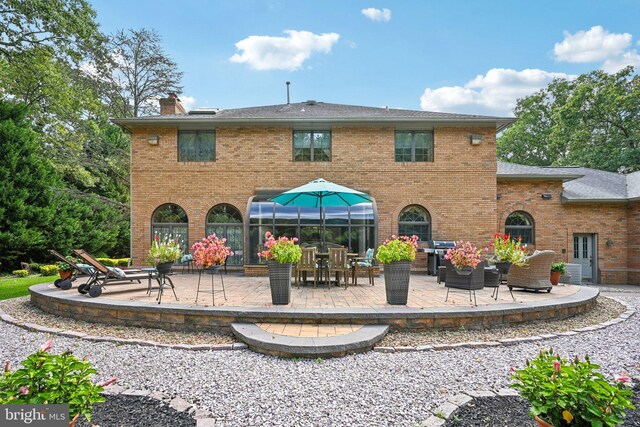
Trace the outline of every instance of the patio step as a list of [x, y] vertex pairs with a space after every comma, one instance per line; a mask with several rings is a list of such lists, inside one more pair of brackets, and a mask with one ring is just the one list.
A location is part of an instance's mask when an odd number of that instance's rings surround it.
[[261, 353], [285, 357], [325, 358], [330, 357], [339, 357], [353, 353], [371, 350], [375, 344], [385, 336], [389, 329], [389, 325], [331, 325], [327, 324], [317, 325], [283, 324], [231, 323], [231, 329], [236, 337], [248, 345], [250, 349]]

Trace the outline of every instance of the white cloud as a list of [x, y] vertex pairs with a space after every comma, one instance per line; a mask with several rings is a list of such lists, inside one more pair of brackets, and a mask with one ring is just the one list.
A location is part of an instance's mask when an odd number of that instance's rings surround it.
[[633, 50], [628, 51], [618, 57], [609, 59], [602, 64], [601, 69], [608, 73], [614, 73], [627, 66], [631, 65], [635, 67], [637, 72], [640, 68], [640, 56], [637, 51], [638, 50], [633, 49]]
[[517, 99], [527, 96], [544, 87], [555, 78], [574, 78], [574, 76], [563, 73], [549, 72], [538, 69], [527, 69], [519, 71], [511, 69], [495, 68], [490, 70], [484, 75], [479, 75], [463, 86], [446, 86], [435, 89], [427, 88], [420, 99], [422, 109], [432, 111], [466, 113], [501, 115], [513, 115], [512, 111], [516, 104]]
[[339, 40], [340, 35], [336, 33], [326, 33], [317, 35], [307, 31], [285, 30], [286, 37], [260, 36], [252, 35], [236, 43], [236, 48], [243, 52], [234, 54], [229, 61], [240, 63], [248, 63], [253, 70], [286, 70], [293, 71], [299, 69], [306, 60], [315, 52], [330, 53], [333, 45]]
[[391, 17], [391, 10], [386, 8], [382, 9], [372, 8], [366, 8], [361, 10], [361, 12], [364, 16], [373, 21], [377, 21], [386, 22], [390, 21]]
[[579, 31], [574, 34], [565, 32], [563, 41], [555, 44], [554, 49], [555, 60], [576, 63], [582, 63], [602, 61], [621, 56], [626, 48], [631, 44], [632, 39], [632, 35], [628, 33], [618, 34], [610, 33], [601, 26], [595, 26], [587, 31]]
[[180, 102], [187, 112], [192, 110], [195, 109], [196, 103], [196, 98], [194, 97], [183, 95], [179, 95]]

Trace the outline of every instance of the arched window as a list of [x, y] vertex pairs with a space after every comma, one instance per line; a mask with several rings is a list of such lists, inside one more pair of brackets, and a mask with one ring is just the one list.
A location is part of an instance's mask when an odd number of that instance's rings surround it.
[[152, 239], [157, 235], [161, 240], [168, 236], [181, 242], [183, 252], [187, 254], [189, 250], [188, 229], [188, 218], [186, 213], [180, 206], [173, 204], [166, 204], [157, 208], [153, 214], [152, 219]]
[[421, 206], [413, 205], [405, 208], [400, 212], [398, 223], [398, 234], [407, 236], [416, 235], [420, 241], [424, 241], [431, 240], [431, 221], [429, 212]]
[[509, 235], [514, 239], [521, 237], [524, 244], [534, 244], [534, 223], [532, 218], [528, 213], [521, 211], [515, 211], [509, 215], [505, 222], [505, 233]]
[[226, 204], [220, 204], [213, 207], [209, 212], [206, 219], [206, 235], [208, 236], [214, 232], [218, 237], [227, 239], [227, 245], [232, 248], [234, 255], [227, 260], [228, 265], [243, 265], [243, 246], [244, 248], [242, 217], [239, 211], [233, 206]]

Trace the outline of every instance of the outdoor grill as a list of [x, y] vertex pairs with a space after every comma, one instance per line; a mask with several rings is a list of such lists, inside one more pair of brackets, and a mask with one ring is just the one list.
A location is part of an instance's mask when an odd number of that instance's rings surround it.
[[427, 262], [428, 274], [437, 275], [438, 267], [442, 262], [446, 253], [449, 248], [455, 248], [455, 241], [433, 240], [428, 241], [429, 248], [426, 249], [428, 260], [427, 258]]

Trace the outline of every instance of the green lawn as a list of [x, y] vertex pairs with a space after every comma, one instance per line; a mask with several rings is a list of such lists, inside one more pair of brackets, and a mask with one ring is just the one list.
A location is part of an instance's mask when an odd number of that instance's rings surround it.
[[17, 278], [13, 277], [7, 278], [0, 278], [0, 300], [2, 300], [29, 295], [28, 288], [33, 285], [48, 282], [52, 282], [60, 276], [54, 275], [52, 276], [32, 276], [24, 278]]

